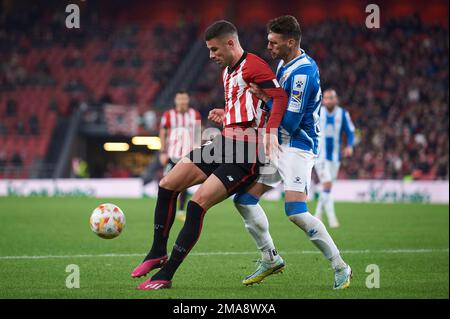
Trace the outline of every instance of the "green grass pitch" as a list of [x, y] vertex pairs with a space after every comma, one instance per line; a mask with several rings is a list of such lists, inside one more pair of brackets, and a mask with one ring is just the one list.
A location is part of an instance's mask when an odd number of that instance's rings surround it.
[[[152, 237], [153, 211], [155, 204], [154, 199], [118, 199], [17, 197], [0, 199], [0, 298], [268, 298], [449, 298], [449, 205], [397, 204], [366, 204], [336, 203], [336, 209], [342, 228], [330, 231], [345, 259], [353, 267], [354, 277], [349, 290], [332, 291], [333, 273], [327, 260], [319, 254], [304, 234], [285, 217], [283, 202], [261, 202], [269, 217], [271, 234], [287, 265], [285, 273], [271, 276], [259, 285], [246, 287], [241, 284], [243, 277], [252, 272], [259, 255], [230, 199], [209, 210], [205, 218], [202, 236], [175, 276], [172, 289], [157, 291], [138, 291], [134, 288], [145, 279], [131, 279], [130, 272], [142, 259], [149, 247]], [[91, 211], [102, 202], [111, 202], [120, 206], [126, 215], [127, 223], [123, 233], [117, 238], [110, 240], [100, 239], [91, 232], [88, 222]], [[66, 289], [66, 266], [70, 264], [77, 264], [80, 270], [80, 288]], [[375, 263], [380, 269], [380, 288], [366, 288], [367, 275], [366, 267]], [[169, 243], [170, 250], [182, 223], [176, 220]], [[314, 209], [315, 203], [309, 203], [310, 211]]]

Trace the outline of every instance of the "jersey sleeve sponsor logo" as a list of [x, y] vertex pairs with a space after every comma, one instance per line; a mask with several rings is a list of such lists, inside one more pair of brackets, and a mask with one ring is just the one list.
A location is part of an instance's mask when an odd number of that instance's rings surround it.
[[292, 92], [292, 98], [297, 100], [299, 102], [301, 101], [302, 91], [294, 89]]
[[305, 86], [306, 88], [307, 75], [303, 74], [299, 74], [294, 76], [292, 84], [292, 88], [290, 100], [288, 108], [289, 111], [294, 112], [299, 112], [301, 108], [302, 102], [302, 98], [304, 94]]
[[298, 113], [300, 110], [301, 106], [301, 102], [296, 100], [297, 99], [292, 99], [289, 104], [288, 109], [288, 111], [294, 112]]
[[303, 93], [303, 89], [304, 83], [302, 80], [303, 79], [295, 79], [295, 81], [292, 93], [292, 97], [296, 99], [296, 100], [300, 102], [301, 101], [301, 97]]

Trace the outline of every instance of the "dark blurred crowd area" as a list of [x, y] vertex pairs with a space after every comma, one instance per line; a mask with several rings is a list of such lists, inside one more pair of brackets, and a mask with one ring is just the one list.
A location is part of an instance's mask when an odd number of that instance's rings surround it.
[[[180, 19], [170, 27], [156, 24], [122, 22], [101, 18], [96, 10], [84, 12], [82, 19], [83, 28], [70, 30], [64, 27], [66, 15], [63, 9], [51, 13], [40, 10], [38, 6], [31, 6], [26, 10], [0, 16], [0, 166], [11, 165], [19, 166], [31, 164], [35, 158], [43, 158], [48, 150], [52, 131], [58, 118], [70, 116], [83, 103], [89, 107], [85, 112], [85, 121], [93, 123], [102, 122], [102, 108], [106, 103], [137, 107], [143, 122], [147, 116], [155, 123], [152, 104], [158, 92], [168, 84], [177, 67], [197, 37], [202, 35], [195, 14], [180, 14]], [[319, 64], [322, 89], [335, 88], [340, 98], [340, 104], [349, 111], [356, 127], [356, 143], [353, 157], [343, 160], [340, 179], [403, 179], [432, 180], [449, 178], [448, 131], [448, 26], [424, 24], [416, 14], [408, 17], [387, 19], [380, 29], [368, 29], [363, 25], [337, 19], [329, 20], [313, 25], [303, 25], [302, 48]], [[212, 125], [206, 119], [210, 109], [223, 106], [223, 88], [218, 67], [209, 61], [195, 83], [191, 84], [192, 106], [200, 110], [206, 126]], [[253, 24], [240, 29], [241, 42], [246, 50], [259, 54], [275, 68], [278, 61], [272, 61], [266, 50], [266, 32], [264, 24]]]
[[[103, 108], [106, 104], [117, 104], [137, 108], [141, 125], [144, 126], [148, 117], [154, 125], [154, 114], [147, 114], [156, 95], [169, 81], [197, 33], [197, 23], [188, 13], [180, 14], [180, 18], [170, 26], [155, 24], [150, 21], [118, 21], [110, 15], [100, 19], [102, 11], [94, 6], [84, 8], [80, 19], [81, 29], [67, 29], [65, 22], [66, 18], [65, 5], [61, 4], [52, 10], [42, 10], [37, 3], [28, 5], [25, 9], [0, 14], [0, 179], [3, 166], [27, 167], [37, 160], [44, 160], [51, 143], [52, 133], [59, 118], [68, 118], [83, 105], [84, 121], [95, 125], [105, 122]], [[18, 177], [28, 177], [25, 172]], [[151, 133], [157, 132], [156, 126]]]

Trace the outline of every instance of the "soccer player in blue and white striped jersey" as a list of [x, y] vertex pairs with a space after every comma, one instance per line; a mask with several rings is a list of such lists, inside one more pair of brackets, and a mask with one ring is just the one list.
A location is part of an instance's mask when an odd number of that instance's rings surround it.
[[[330, 262], [334, 272], [334, 289], [343, 289], [349, 287], [352, 274], [351, 268], [342, 258], [340, 252], [323, 223], [317, 218], [309, 213], [306, 201], [313, 167], [319, 151], [320, 131], [320, 114], [322, 94], [320, 86], [320, 76], [317, 64], [300, 46], [301, 38], [301, 30], [298, 21], [292, 16], [283, 16], [271, 20], [268, 24], [268, 49], [273, 59], [281, 59], [276, 74], [278, 82], [286, 92], [289, 98], [286, 111], [278, 131], [280, 153], [278, 157], [270, 154], [270, 163], [263, 168], [274, 168], [269, 175], [267, 170], [260, 170], [260, 175], [256, 183], [247, 190], [238, 192], [234, 198], [234, 203], [244, 220], [245, 225], [261, 253], [261, 260], [255, 272], [246, 277], [243, 281], [244, 285], [249, 285], [260, 282], [269, 275], [283, 271], [285, 265], [283, 259], [277, 253], [272, 239], [269, 232], [268, 221], [263, 209], [259, 203], [259, 198], [267, 191], [281, 182], [284, 184], [285, 196], [285, 212], [289, 220], [300, 228]], [[270, 110], [271, 99], [256, 85], [250, 84], [252, 88], [251, 92], [266, 103]]]
[[[354, 133], [355, 129], [349, 114], [345, 109], [338, 105], [338, 97], [335, 89], [326, 89], [323, 94], [323, 105], [320, 112], [320, 126], [322, 132], [320, 138], [319, 156], [314, 167], [320, 181], [322, 187], [315, 213], [316, 217], [321, 218], [324, 209], [327, 215], [329, 226], [335, 228], [339, 227], [339, 223], [335, 213], [334, 202], [331, 192], [332, 184], [337, 178], [338, 173], [342, 156], [347, 157], [353, 155]], [[342, 149], [342, 142], [344, 133], [346, 136], [346, 146]]]

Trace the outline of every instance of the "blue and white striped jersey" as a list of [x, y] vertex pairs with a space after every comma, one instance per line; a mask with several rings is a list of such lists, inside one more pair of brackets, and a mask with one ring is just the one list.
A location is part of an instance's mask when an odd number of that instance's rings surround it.
[[[287, 108], [279, 130], [279, 140], [280, 144], [286, 145], [308, 151], [318, 154], [319, 136], [319, 115], [322, 96], [320, 85], [320, 77], [318, 67], [315, 61], [302, 50], [301, 55], [284, 65], [284, 61], [280, 61], [276, 72], [277, 79], [286, 92], [289, 98]], [[270, 108], [270, 103], [267, 104]]]
[[327, 160], [335, 162], [340, 162], [341, 158], [341, 146], [343, 133], [345, 133], [347, 138], [347, 146], [353, 147], [354, 139], [354, 133], [355, 129], [348, 112], [340, 106], [336, 106], [333, 111], [334, 112], [329, 113], [325, 106], [322, 106], [320, 113], [320, 124], [321, 130], [319, 160]]

